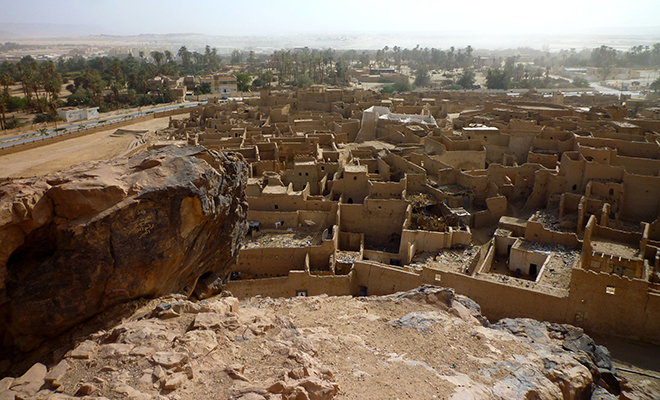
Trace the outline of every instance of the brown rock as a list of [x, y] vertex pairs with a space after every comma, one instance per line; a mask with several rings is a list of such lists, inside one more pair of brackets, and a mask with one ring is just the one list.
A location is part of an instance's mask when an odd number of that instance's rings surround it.
[[256, 393], [252, 392], [245, 394], [242, 396], [237, 399], [239, 400], [266, 400], [266, 398]]
[[45, 382], [52, 387], [55, 386], [52, 384], [56, 381], [60, 381], [64, 376], [70, 367], [68, 362], [66, 360], [62, 360], [49, 371], [45, 377]]
[[331, 400], [338, 391], [338, 385], [335, 383], [326, 381], [313, 377], [309, 377], [300, 382], [299, 381], [299, 386], [303, 387], [308, 394], [311, 400]]
[[0, 380], [0, 392], [2, 392], [9, 389], [14, 380], [14, 378], [10, 377], [6, 377]]
[[76, 396], [84, 396], [89, 395], [97, 391], [99, 389], [90, 383], [83, 383], [79, 388], [76, 393]]
[[180, 315], [179, 313], [172, 309], [168, 309], [159, 313], [158, 316], [161, 319], [169, 319], [179, 317]]
[[147, 356], [153, 354], [155, 351], [155, 349], [151, 347], [145, 346], [138, 346], [133, 348], [132, 348], [129, 353], [130, 355], [137, 356]]
[[221, 315], [216, 313], [210, 312], [204, 312], [196, 315], [192, 327], [194, 329], [209, 329], [220, 328], [224, 326], [223, 322], [225, 318]]
[[10, 387], [13, 391], [26, 393], [31, 396], [35, 395], [45, 383], [45, 377], [47, 373], [47, 367], [40, 363], [36, 363], [26, 372], [20, 377], [16, 379], [12, 382]]
[[283, 381], [279, 381], [271, 385], [267, 390], [268, 392], [277, 394], [281, 393], [285, 390], [286, 386], [286, 385]]
[[5, 390], [7, 391], [0, 391], [0, 400], [15, 400], [16, 398], [17, 392], [16, 392], [9, 390]]
[[99, 356], [102, 358], [116, 358], [128, 355], [132, 347], [131, 345], [127, 344], [112, 343], [112, 344], [103, 345], [99, 347]]
[[233, 379], [238, 380], [249, 382], [249, 380], [244, 374], [244, 366], [237, 364], [232, 364], [228, 366], [227, 365], [226, 370], [227, 374]]
[[214, 153], [200, 146], [179, 148], [171, 147], [104, 162], [86, 163], [43, 177], [11, 181], [0, 186], [0, 319], [9, 323], [0, 325], [0, 339], [5, 343], [17, 345], [23, 350], [33, 349], [44, 338], [58, 334], [114, 304], [145, 296], [158, 296], [174, 292], [191, 294], [200, 276], [212, 272], [222, 277], [236, 258], [242, 237], [246, 231], [245, 219], [247, 210], [244, 188], [248, 173], [247, 164], [240, 155]]
[[164, 369], [159, 365], [158, 365], [154, 368], [153, 372], [153, 376], [154, 380], [159, 380], [166, 376], [166, 373]]
[[151, 356], [154, 362], [167, 369], [175, 367], [180, 367], [184, 364], [188, 362], [188, 355], [183, 353], [177, 352], [157, 352]]
[[182, 373], [176, 373], [171, 376], [165, 379], [163, 386], [164, 390], [174, 390], [178, 388], [184, 384], [187, 380], [186, 374]]
[[86, 340], [86, 341], [80, 344], [70, 352], [70, 357], [78, 359], [89, 359], [93, 358], [93, 356], [98, 346], [96, 343], [90, 340]]
[[569, 360], [563, 363], [544, 371], [544, 375], [552, 382], [560, 388], [565, 399], [577, 399], [584, 398], [591, 394], [593, 381], [591, 373], [585, 366], [574, 360]]

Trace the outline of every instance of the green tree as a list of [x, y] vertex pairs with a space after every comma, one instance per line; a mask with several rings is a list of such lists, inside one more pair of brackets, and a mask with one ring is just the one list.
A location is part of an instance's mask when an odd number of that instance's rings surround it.
[[656, 92], [660, 91], [660, 77], [653, 82], [651, 83], [649, 87]]
[[340, 59], [336, 61], [335, 66], [335, 73], [338, 80], [345, 80], [346, 78], [346, 74], [348, 70], [348, 66], [346, 62], [341, 59]]
[[306, 74], [301, 74], [296, 77], [296, 85], [299, 87], [303, 87], [303, 85], [307, 85], [309, 86], [314, 84], [314, 81]]
[[422, 65], [417, 68], [415, 72], [415, 78], [414, 82], [415, 86], [420, 87], [427, 86], [430, 82], [430, 78], [431, 80], [427, 67]]
[[250, 91], [250, 87], [252, 79], [250, 75], [246, 73], [237, 73], [236, 76], [238, 90], [243, 92]]
[[237, 50], [233, 50], [230, 57], [230, 63], [233, 64], [238, 64], [242, 63], [243, 59], [243, 55], [241, 51]]
[[507, 90], [510, 85], [511, 77], [507, 71], [496, 68], [494, 69], [492, 68], [488, 70], [486, 78], [486, 85], [488, 89], [500, 89]]
[[152, 58], [153, 58], [157, 65], [158, 70], [160, 70], [161, 64], [163, 61], [165, 57], [163, 53], [159, 51], [152, 51], [150, 54]]
[[386, 84], [381, 88], [380, 92], [390, 94], [407, 92], [412, 89], [408, 78], [401, 78], [395, 82]]
[[178, 51], [178, 55], [181, 60], [183, 68], [186, 73], [189, 72], [191, 65], [191, 59], [192, 55], [188, 50], [186, 46], [182, 46]]
[[393, 87], [396, 92], [401, 93], [409, 91], [412, 89], [408, 78], [404, 77], [405, 78], [398, 79], [395, 83], [394, 81]]
[[5, 114], [6, 108], [4, 103], [0, 102], [0, 129], [5, 131], [7, 122], [6, 120], [6, 116]]
[[602, 79], [607, 79], [613, 67], [615, 67], [619, 62], [617, 54], [617, 51], [613, 48], [604, 45], [600, 47], [593, 50], [591, 54], [591, 61], [595, 67], [601, 68], [602, 72]]
[[587, 79], [580, 77], [575, 77], [572, 82], [573, 86], [580, 88], [586, 88], [590, 87], [589, 81]]
[[470, 69], [464, 69], [463, 73], [456, 82], [459, 85], [463, 88], [467, 89], [471, 88], [474, 84], [475, 80], [475, 72]]
[[165, 50], [163, 54], [163, 55], [165, 59], [166, 63], [169, 63], [173, 61], [173, 56], [170, 50]]
[[200, 94], [208, 94], [212, 93], [212, 91], [211, 84], [208, 82], [204, 82], [200, 84]]

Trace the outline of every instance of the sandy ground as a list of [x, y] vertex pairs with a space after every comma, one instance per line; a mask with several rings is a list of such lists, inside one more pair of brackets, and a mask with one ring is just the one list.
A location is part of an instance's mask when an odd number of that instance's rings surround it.
[[[113, 159], [126, 151], [135, 139], [135, 135], [122, 135], [118, 137], [112, 135], [118, 128], [110, 128], [110, 129], [57, 143], [8, 155], [0, 156], [0, 178], [7, 177], [20, 177], [39, 176], [65, 169], [80, 162]], [[167, 127], [169, 118], [165, 117], [125, 126], [120, 129], [127, 130], [146, 130], [150, 132]]]

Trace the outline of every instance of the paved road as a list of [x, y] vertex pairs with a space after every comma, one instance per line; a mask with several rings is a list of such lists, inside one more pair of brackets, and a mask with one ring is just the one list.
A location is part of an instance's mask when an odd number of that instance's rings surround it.
[[594, 83], [590, 83], [593, 89], [605, 94], [612, 94], [621, 95], [619, 94], [627, 95], [642, 96], [641, 92], [639, 91], [634, 91], [620, 90], [614, 89], [607, 87]]
[[178, 104], [155, 108], [142, 111], [134, 111], [127, 114], [118, 115], [101, 118], [97, 120], [81, 121], [74, 124], [60, 126], [57, 131], [53, 128], [42, 131], [35, 131], [13, 136], [0, 137], [0, 148], [2, 148], [33, 141], [39, 140], [45, 137], [62, 135], [63, 134], [77, 131], [84, 128], [88, 128], [96, 126], [101, 122], [105, 124], [122, 121], [126, 119], [134, 118], [149, 113], [167, 111], [184, 107], [192, 107], [205, 103], [203, 102], [192, 102], [194, 103]]

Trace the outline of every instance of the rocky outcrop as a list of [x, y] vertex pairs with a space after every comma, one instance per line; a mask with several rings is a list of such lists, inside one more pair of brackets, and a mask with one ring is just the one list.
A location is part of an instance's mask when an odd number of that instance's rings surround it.
[[244, 189], [249, 168], [241, 155], [216, 153], [200, 147], [173, 147], [145, 152], [131, 157], [78, 165], [61, 172], [38, 178], [11, 181], [0, 186], [0, 336], [5, 346], [15, 345], [24, 350], [31, 350], [45, 337], [56, 335], [115, 304], [140, 297], [160, 296], [170, 293], [192, 294], [199, 278], [212, 273], [220, 277], [236, 259], [241, 240], [247, 229], [245, 220], [247, 211]]
[[[653, 387], [637, 386], [618, 376], [609, 363], [606, 349], [600, 348], [577, 328], [525, 320], [506, 320], [489, 326], [478, 314], [478, 305], [448, 289], [427, 286], [413, 291], [380, 297], [299, 297], [288, 299], [253, 298], [239, 303], [236, 298], [215, 296], [196, 303], [179, 294], [149, 301], [119, 324], [81, 338], [76, 346], [47, 367], [37, 363], [20, 377], [0, 379], [0, 398], [72, 399], [81, 397], [103, 399], [125, 398], [138, 399], [330, 400], [334, 398], [367, 399], [409, 398], [418, 399], [548, 399], [660, 399]], [[598, 368], [607, 369], [620, 385], [618, 392], [596, 375]]]
[[[507, 331], [536, 346], [548, 346], [549, 351], [554, 353], [569, 352], [577, 363], [575, 367], [589, 372], [582, 374], [588, 378], [581, 389], [573, 391], [567, 390], [570, 394], [569, 398], [582, 398], [586, 396], [585, 391], [591, 395], [592, 386], [600, 387], [610, 393], [618, 396], [621, 392], [621, 386], [609, 352], [606, 347], [598, 345], [579, 328], [569, 325], [544, 322], [523, 318], [503, 319], [494, 324], [493, 328]], [[555, 382], [560, 381], [566, 386], [561, 373], [557, 373], [555, 366], [548, 362], [550, 370], [546, 375]]]

